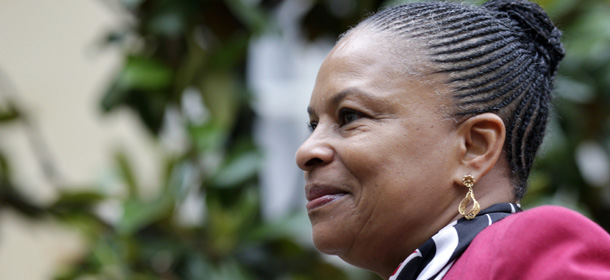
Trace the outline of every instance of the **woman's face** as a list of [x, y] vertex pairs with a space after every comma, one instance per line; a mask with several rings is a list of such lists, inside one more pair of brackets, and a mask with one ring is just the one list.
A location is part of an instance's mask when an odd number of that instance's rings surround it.
[[454, 160], [456, 153], [455, 124], [441, 110], [448, 104], [443, 97], [448, 90], [439, 77], [432, 75], [416, 75], [418, 67], [416, 48], [411, 48], [414, 57], [398, 60], [391, 54], [393, 49], [384, 37], [366, 34], [355, 29], [333, 49], [320, 68], [308, 110], [313, 132], [297, 151], [296, 158], [298, 166], [305, 171], [308, 214], [312, 224], [314, 244], [321, 252], [338, 255], [352, 264], [376, 271], [393, 269], [417, 247], [453, 218], [442, 214], [455, 200], [456, 191], [452, 181], [456, 165]]

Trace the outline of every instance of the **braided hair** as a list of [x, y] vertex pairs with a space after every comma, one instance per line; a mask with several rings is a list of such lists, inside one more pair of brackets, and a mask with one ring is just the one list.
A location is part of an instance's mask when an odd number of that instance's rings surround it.
[[525, 193], [528, 178], [535, 156], [544, 136], [550, 106], [552, 83], [560, 61], [564, 55], [564, 50], [560, 42], [561, 33], [552, 23], [539, 5], [523, 0], [492, 0], [479, 7], [445, 2], [433, 2], [415, 3], [389, 8], [373, 15], [358, 25], [389, 33], [395, 39], [416, 41], [429, 52], [429, 62], [438, 73], [444, 73], [451, 88], [454, 105], [452, 114], [458, 119], [488, 112], [494, 113], [501, 117], [506, 127], [506, 139], [503, 149], [510, 167], [516, 200], [520, 200]]

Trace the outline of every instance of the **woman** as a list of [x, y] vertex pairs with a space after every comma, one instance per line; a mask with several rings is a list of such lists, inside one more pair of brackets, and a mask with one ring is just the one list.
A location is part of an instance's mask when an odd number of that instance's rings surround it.
[[308, 214], [312, 223], [314, 244], [323, 253], [337, 255], [349, 263], [375, 272], [386, 279], [610, 279], [610, 236], [598, 226], [576, 213], [559, 207], [542, 207], [511, 215], [521, 211], [517, 205], [525, 192], [527, 179], [537, 150], [542, 140], [547, 120], [553, 78], [564, 52], [559, 40], [561, 35], [538, 5], [518, 0], [492, 0], [480, 7], [446, 3], [422, 3], [405, 5], [384, 10], [363, 21], [340, 39], [320, 68], [308, 109], [312, 134], [297, 151], [297, 164], [305, 171]]

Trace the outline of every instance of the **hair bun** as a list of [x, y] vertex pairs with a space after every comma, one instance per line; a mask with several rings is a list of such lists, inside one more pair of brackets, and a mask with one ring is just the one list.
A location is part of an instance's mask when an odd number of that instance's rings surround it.
[[560, 40], [562, 32], [556, 28], [542, 8], [537, 4], [523, 0], [491, 0], [482, 5], [486, 9], [508, 15], [511, 20], [515, 23], [519, 30], [524, 36], [525, 43], [532, 46], [544, 59], [548, 68], [548, 73], [553, 77], [557, 69], [559, 62], [563, 59], [565, 52]]

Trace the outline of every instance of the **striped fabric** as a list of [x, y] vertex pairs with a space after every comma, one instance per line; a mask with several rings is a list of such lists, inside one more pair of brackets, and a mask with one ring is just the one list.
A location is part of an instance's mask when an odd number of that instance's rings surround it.
[[396, 271], [389, 279], [392, 280], [407, 280], [442, 279], [443, 277], [476, 236], [480, 232], [491, 224], [500, 220], [513, 213], [522, 211], [517, 205], [510, 203], [503, 203], [501, 204], [496, 204], [482, 211], [473, 220], [460, 219], [451, 223], [442, 229], [414, 252], [400, 265]]

